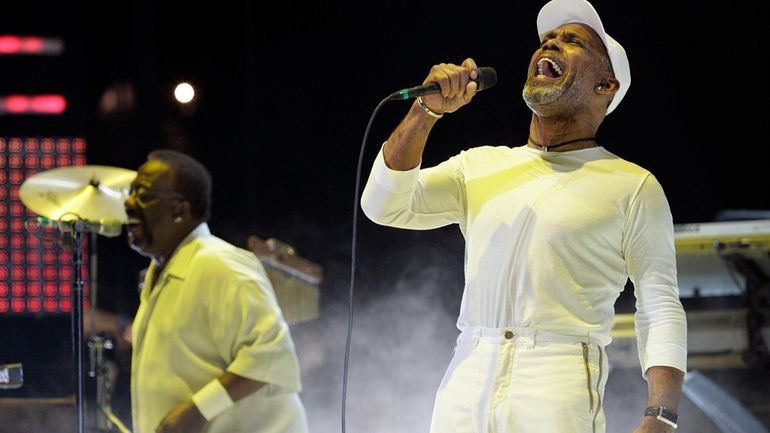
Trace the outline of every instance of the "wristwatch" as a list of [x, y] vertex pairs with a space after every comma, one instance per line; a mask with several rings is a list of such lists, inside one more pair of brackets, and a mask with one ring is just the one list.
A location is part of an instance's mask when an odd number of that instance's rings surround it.
[[645, 416], [653, 416], [658, 420], [670, 426], [674, 429], [678, 428], [677, 427], [677, 423], [678, 415], [674, 412], [668, 409], [664, 406], [651, 406], [647, 407], [644, 413]]

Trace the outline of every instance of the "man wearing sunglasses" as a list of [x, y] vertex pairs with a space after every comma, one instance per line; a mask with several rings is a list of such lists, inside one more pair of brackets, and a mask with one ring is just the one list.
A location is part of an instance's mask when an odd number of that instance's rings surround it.
[[131, 382], [132, 420], [135, 433], [206, 432], [308, 433], [305, 410], [299, 396], [301, 390], [299, 366], [292, 337], [264, 268], [253, 253], [237, 247], [211, 234], [207, 222], [210, 214], [212, 181], [206, 168], [186, 154], [171, 150], [157, 150], [150, 153], [146, 162], [140, 166], [124, 204], [128, 219], [128, 240], [132, 248], [151, 259], [140, 295], [140, 303], [132, 328], [133, 345]]

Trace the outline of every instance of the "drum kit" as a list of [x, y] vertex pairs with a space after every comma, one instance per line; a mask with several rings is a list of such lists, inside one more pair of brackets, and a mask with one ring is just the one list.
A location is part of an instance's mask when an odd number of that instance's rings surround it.
[[[84, 395], [83, 328], [83, 282], [81, 277], [82, 249], [81, 243], [85, 234], [90, 235], [91, 267], [91, 306], [96, 306], [96, 263], [97, 236], [115, 237], [120, 235], [127, 218], [123, 204], [136, 172], [128, 169], [98, 165], [82, 165], [55, 168], [32, 175], [21, 184], [18, 197], [27, 208], [38, 215], [35, 222], [40, 226], [53, 227], [61, 232], [64, 246], [71, 248], [74, 256], [72, 302], [73, 344], [77, 382], [75, 399], [77, 414], [77, 433], [83, 433], [85, 415]], [[112, 413], [109, 406], [111, 382], [104, 363], [103, 350], [112, 348], [112, 342], [106, 338], [95, 335], [90, 337], [87, 345], [91, 359], [88, 375], [96, 378], [96, 397], [98, 409], [96, 423], [99, 430], [110, 430], [113, 426], [122, 431], [128, 431]], [[94, 321], [93, 308], [91, 308], [91, 330], [96, 329]]]

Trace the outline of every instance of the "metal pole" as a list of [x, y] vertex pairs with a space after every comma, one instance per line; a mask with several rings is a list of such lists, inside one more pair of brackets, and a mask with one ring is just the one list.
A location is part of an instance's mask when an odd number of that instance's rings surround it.
[[110, 424], [106, 416], [102, 410], [103, 407], [109, 409], [109, 394], [107, 390], [108, 384], [105, 378], [105, 369], [103, 355], [103, 348], [112, 349], [112, 342], [97, 334], [95, 309], [97, 305], [98, 263], [97, 247], [98, 237], [98, 233], [94, 231], [91, 232], [90, 279], [91, 283], [90, 288], [90, 310], [89, 314], [91, 334], [88, 342], [90, 361], [89, 377], [96, 378], [96, 403], [97, 409], [95, 413], [96, 419], [96, 427], [100, 430], [110, 430]]
[[72, 242], [74, 270], [73, 274], [74, 286], [71, 293], [72, 303], [73, 350], [77, 382], [76, 385], [76, 433], [84, 433], [84, 401], [83, 397], [84, 381], [83, 347], [83, 290], [82, 267], [82, 244], [81, 246], [82, 235], [81, 231], [77, 224], [74, 224], [72, 231]]

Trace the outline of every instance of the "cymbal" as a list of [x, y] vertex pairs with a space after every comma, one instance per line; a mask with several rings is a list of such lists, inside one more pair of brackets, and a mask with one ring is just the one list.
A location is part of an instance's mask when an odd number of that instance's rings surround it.
[[136, 175], [136, 171], [122, 168], [98, 165], [83, 165], [56, 168], [34, 174], [23, 182], [19, 190], [19, 196], [23, 204], [36, 213], [49, 219], [63, 221], [79, 220], [96, 221], [107, 219], [124, 223], [128, 220], [123, 205], [131, 183]]

